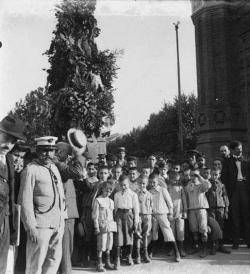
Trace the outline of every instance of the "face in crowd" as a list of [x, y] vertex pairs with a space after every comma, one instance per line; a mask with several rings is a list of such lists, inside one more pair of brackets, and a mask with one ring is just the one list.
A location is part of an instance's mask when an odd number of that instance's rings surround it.
[[105, 182], [105, 180], [106, 182], [110, 174], [108, 168], [101, 168], [98, 172], [98, 176], [100, 180]]
[[159, 180], [158, 176], [153, 176], [153, 177], [150, 181], [150, 185], [152, 189], [156, 189], [159, 184]]
[[87, 167], [87, 175], [90, 177], [96, 176], [97, 171], [94, 165], [95, 164], [88, 164]]
[[125, 159], [125, 155], [126, 155], [125, 151], [122, 151], [122, 150], [118, 152], [118, 157], [120, 160], [124, 160]]
[[46, 165], [50, 164], [55, 155], [55, 151], [54, 149], [38, 148], [37, 151], [37, 155], [39, 160], [41, 164]]
[[220, 170], [213, 170], [211, 173], [211, 179], [214, 181], [218, 180], [220, 177]]
[[17, 140], [15, 137], [13, 137], [10, 135], [4, 132], [0, 131], [0, 153], [1, 155], [5, 155], [12, 150]]
[[112, 173], [113, 179], [118, 180], [119, 180], [119, 179], [122, 174], [122, 168], [120, 167], [114, 167], [116, 168], [112, 169]]
[[238, 157], [242, 156], [242, 145], [240, 144], [233, 149], [232, 150], [233, 155], [238, 156]]
[[209, 168], [205, 168], [207, 169], [203, 169], [201, 172], [201, 175], [204, 179], [209, 180], [211, 177], [211, 170]]
[[230, 154], [230, 150], [229, 150], [228, 146], [221, 146], [220, 149], [220, 153], [223, 158], [228, 158]]
[[148, 163], [150, 168], [154, 168], [156, 164], [157, 160], [155, 156], [153, 155], [151, 155], [148, 159]]
[[129, 178], [126, 177], [126, 178], [121, 181], [120, 183], [120, 187], [123, 193], [125, 191], [129, 188]]
[[136, 167], [137, 163], [136, 165], [136, 161], [132, 160], [127, 163], [128, 168], [131, 168]]
[[147, 188], [148, 182], [148, 178], [145, 176], [143, 176], [139, 183], [139, 186], [141, 191], [145, 191]]
[[143, 168], [142, 171], [142, 176], [144, 176], [149, 177], [150, 175], [150, 169], [148, 168]]
[[135, 169], [131, 170], [129, 172], [129, 178], [131, 181], [135, 181], [138, 177], [138, 171]]
[[196, 162], [196, 156], [194, 154], [190, 154], [190, 156], [189, 154], [187, 159], [188, 163], [192, 166], [195, 166]]
[[213, 161], [213, 165], [214, 169], [222, 170], [222, 162], [218, 159], [217, 159]]
[[111, 183], [107, 183], [107, 185], [106, 183], [102, 190], [102, 196], [104, 197], [108, 197], [112, 194], [113, 188]]
[[17, 172], [21, 172], [24, 166], [24, 159], [26, 152], [18, 150], [13, 149], [15, 150], [11, 152], [13, 159], [13, 161], [14, 167]]
[[199, 158], [198, 156], [197, 163], [199, 168], [204, 168], [206, 163], [206, 159], [204, 157], [200, 156]]

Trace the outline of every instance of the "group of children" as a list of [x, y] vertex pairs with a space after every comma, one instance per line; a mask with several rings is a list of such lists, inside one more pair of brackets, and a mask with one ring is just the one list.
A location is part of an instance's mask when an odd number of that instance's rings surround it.
[[[128, 265], [139, 264], [143, 261], [149, 263], [157, 247], [159, 228], [164, 241], [168, 243], [169, 253], [174, 253], [175, 262], [179, 262], [181, 258], [186, 256], [184, 241], [191, 243], [190, 253], [200, 252], [200, 258], [207, 257], [208, 234], [211, 240], [211, 254], [215, 254], [217, 250], [226, 253], [230, 253], [223, 245], [223, 237], [222, 233], [224, 221], [228, 216], [228, 208], [229, 204], [225, 188], [220, 179], [220, 169], [215, 169], [192, 167], [187, 163], [177, 164], [161, 161], [153, 170], [148, 167], [142, 168], [140, 175], [136, 165], [131, 165], [125, 169], [119, 165], [115, 165], [111, 169], [105, 165], [99, 166], [98, 171], [93, 163], [88, 163], [86, 179], [81, 182], [82, 197], [81, 208], [81, 217], [77, 227], [84, 240], [85, 259], [89, 259], [91, 250], [94, 242], [97, 256], [97, 271], [102, 273], [106, 269], [119, 269], [121, 262], [121, 258], [125, 258]], [[105, 267], [104, 269], [102, 260], [105, 252]], [[113, 254], [114, 264], [111, 263], [111, 253]]]

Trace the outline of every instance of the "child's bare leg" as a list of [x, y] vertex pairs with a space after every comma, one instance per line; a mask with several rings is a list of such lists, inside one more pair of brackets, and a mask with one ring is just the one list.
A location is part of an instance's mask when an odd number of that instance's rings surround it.
[[127, 251], [128, 249], [127, 258], [127, 264], [129, 265], [133, 265], [134, 264], [133, 261], [132, 257], [133, 245], [127, 245]]

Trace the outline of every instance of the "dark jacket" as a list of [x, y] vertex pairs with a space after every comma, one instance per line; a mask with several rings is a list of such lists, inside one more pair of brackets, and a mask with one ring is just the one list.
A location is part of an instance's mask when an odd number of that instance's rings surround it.
[[[237, 181], [237, 176], [238, 172], [234, 157], [232, 156], [229, 158], [224, 160], [221, 175], [221, 180], [222, 182], [225, 186], [229, 197], [232, 197], [232, 195], [235, 190], [236, 185]], [[241, 161], [241, 168], [242, 174], [246, 181], [245, 183], [247, 186], [249, 192], [250, 190], [250, 178], [249, 174], [250, 170], [250, 162], [247, 160], [243, 158]]]
[[222, 184], [220, 180], [215, 181], [211, 180], [210, 181], [212, 185], [211, 187], [206, 194], [207, 200], [208, 200], [209, 208], [213, 209], [222, 208], [226, 208], [226, 210], [227, 210], [229, 206], [229, 202], [226, 190], [224, 184]]
[[10, 231], [12, 232], [14, 229], [14, 217], [13, 219], [14, 214], [15, 192], [14, 185], [15, 187], [15, 181], [13, 159], [11, 155], [7, 155], [6, 158], [7, 170], [7, 174], [1, 173], [0, 176], [1, 183], [0, 194], [0, 227], [3, 223], [4, 219], [6, 215], [10, 215]]
[[84, 164], [83, 158], [82, 160], [80, 156], [75, 159], [73, 159], [69, 162], [68, 163], [60, 162], [56, 163], [57, 166], [61, 175], [64, 189], [68, 218], [78, 218], [79, 216], [77, 207], [76, 194], [75, 187], [73, 181], [74, 180], [81, 180], [83, 176]]

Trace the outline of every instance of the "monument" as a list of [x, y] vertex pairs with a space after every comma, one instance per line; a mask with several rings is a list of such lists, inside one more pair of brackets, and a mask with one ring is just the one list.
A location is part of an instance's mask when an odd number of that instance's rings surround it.
[[197, 121], [198, 127], [198, 149], [207, 154], [209, 158], [213, 157], [218, 154], [219, 147], [233, 139], [237, 139], [243, 142], [245, 151], [250, 155], [250, 5], [249, 1], [240, 0], [213, 1], [197, 0], [191, 1], [192, 7], [192, 18], [195, 29], [197, 70], [197, 78], [198, 100], [199, 104]]

